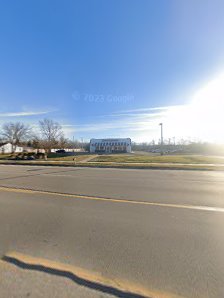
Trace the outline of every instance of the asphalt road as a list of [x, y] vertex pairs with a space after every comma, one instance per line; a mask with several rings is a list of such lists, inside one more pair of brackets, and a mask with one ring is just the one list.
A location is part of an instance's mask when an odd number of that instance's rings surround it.
[[[219, 298], [224, 297], [224, 237], [223, 233], [224, 217], [224, 172], [139, 170], [47, 167], [0, 166], [0, 253], [2, 258], [10, 250], [30, 256], [71, 265], [100, 275], [105, 279], [119, 285], [124, 281], [134, 288], [147, 290], [151, 297], [215, 297]], [[13, 189], [16, 187], [37, 190], [37, 192], [25, 192]], [[75, 196], [60, 195], [64, 193], [85, 195], [90, 197], [79, 198]], [[54, 297], [52, 290], [46, 288], [46, 297]], [[95, 297], [93, 294], [80, 294], [80, 297]], [[107, 297], [98, 290], [99, 297]], [[31, 288], [30, 297], [36, 297]], [[0, 282], [0, 292], [4, 284]], [[40, 191], [56, 192], [55, 194]], [[22, 283], [26, 284], [26, 277]]]

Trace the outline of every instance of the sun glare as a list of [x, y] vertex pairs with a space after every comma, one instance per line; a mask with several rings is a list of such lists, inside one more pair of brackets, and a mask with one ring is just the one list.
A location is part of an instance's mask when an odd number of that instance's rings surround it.
[[224, 143], [224, 72], [208, 83], [197, 91], [193, 96], [191, 101], [186, 105], [175, 108], [170, 110], [167, 116], [168, 118], [163, 120], [167, 123], [167, 128], [169, 129], [169, 133], [174, 132], [177, 137], [182, 138], [180, 137], [187, 138], [185, 137], [200, 139], [200, 140], [217, 142], [220, 143]]
[[[198, 91], [194, 96], [191, 104], [190, 105], [190, 109], [192, 113], [192, 119], [194, 124], [194, 128], [196, 131], [200, 129], [201, 131], [200, 135], [204, 138], [220, 142], [224, 141], [224, 74], [221, 74]], [[191, 114], [189, 118], [191, 121]]]

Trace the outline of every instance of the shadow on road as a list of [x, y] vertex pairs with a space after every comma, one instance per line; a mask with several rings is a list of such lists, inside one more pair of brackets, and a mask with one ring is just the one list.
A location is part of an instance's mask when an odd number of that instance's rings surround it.
[[147, 298], [147, 297], [139, 294], [128, 292], [115, 288], [111, 286], [104, 285], [96, 282], [90, 281], [86, 279], [79, 277], [73, 273], [68, 271], [56, 269], [51, 268], [46, 266], [33, 264], [28, 264], [17, 259], [13, 257], [5, 256], [2, 259], [2, 260], [15, 265], [22, 269], [29, 270], [44, 272], [45, 273], [54, 275], [67, 278], [71, 280], [77, 284], [81, 286], [87, 287], [87, 288], [99, 291], [103, 293], [110, 294], [120, 298]]

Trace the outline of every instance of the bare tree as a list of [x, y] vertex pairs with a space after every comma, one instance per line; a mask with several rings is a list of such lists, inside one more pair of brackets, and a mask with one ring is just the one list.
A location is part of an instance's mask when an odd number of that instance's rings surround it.
[[42, 147], [41, 140], [39, 137], [40, 136], [34, 135], [33, 135], [30, 141], [31, 142], [31, 146], [36, 149], [40, 149]]
[[69, 139], [65, 138], [62, 134], [62, 136], [60, 136], [58, 143], [58, 148], [61, 149], [69, 148], [70, 144], [70, 143]]
[[19, 122], [14, 123], [12, 122], [8, 122], [10, 123], [5, 123], [2, 128], [2, 138], [6, 141], [11, 143], [12, 145], [12, 151], [14, 152], [16, 148], [16, 146], [20, 145], [20, 143], [26, 140], [30, 134], [31, 130], [31, 128], [23, 123]]
[[45, 120], [39, 121], [40, 132], [41, 134], [41, 142], [44, 148], [45, 149], [49, 151], [53, 148], [58, 145], [59, 140], [63, 137], [63, 132], [61, 127], [60, 124], [52, 120], [48, 119], [43, 119]]

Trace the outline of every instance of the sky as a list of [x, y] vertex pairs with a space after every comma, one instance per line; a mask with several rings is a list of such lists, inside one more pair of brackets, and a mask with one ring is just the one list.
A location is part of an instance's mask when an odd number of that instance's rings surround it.
[[133, 141], [140, 142], [158, 141], [160, 137], [159, 123], [163, 122], [165, 139], [172, 138], [224, 142], [224, 28], [224, 0], [218, 0], [88, 0], [65, 0], [32, 0], [8, 1], [0, 0], [0, 123], [21, 121], [35, 127], [42, 118], [52, 119], [60, 123], [67, 137], [88, 140], [92, 138], [131, 137]]

